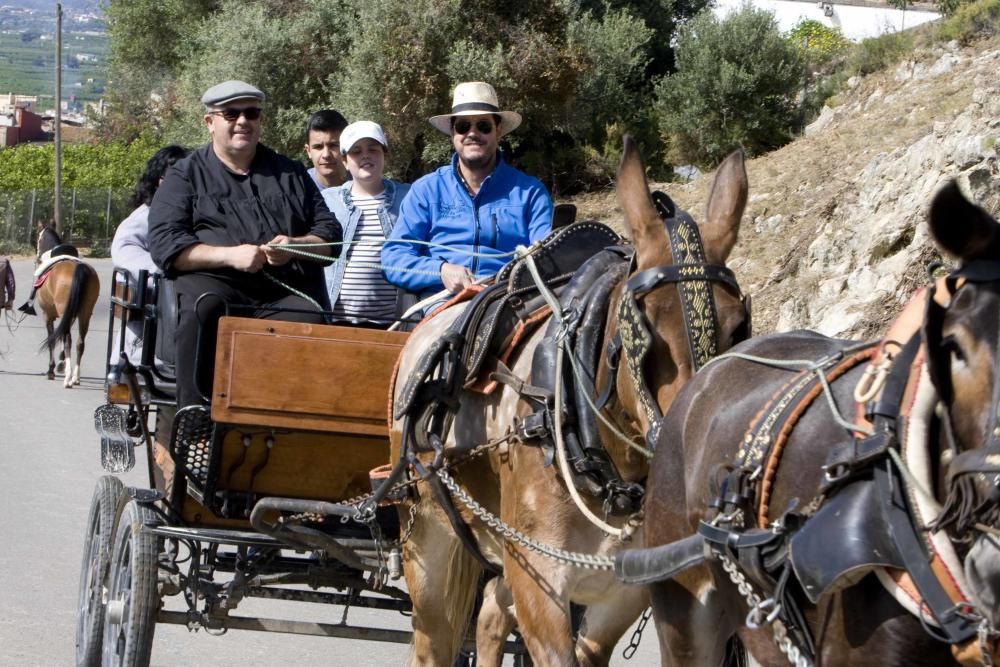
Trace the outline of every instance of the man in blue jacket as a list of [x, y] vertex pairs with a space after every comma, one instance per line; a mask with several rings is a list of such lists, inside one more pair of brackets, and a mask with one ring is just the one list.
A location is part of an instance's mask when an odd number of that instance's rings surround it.
[[494, 87], [484, 82], [464, 82], [455, 87], [451, 113], [431, 117], [429, 122], [437, 129], [451, 136], [455, 151], [451, 163], [417, 180], [402, 203], [398, 221], [382, 250], [381, 258], [387, 281], [424, 297], [437, 292], [457, 293], [474, 281], [495, 273], [513, 257], [512, 252], [519, 245], [527, 245], [546, 236], [551, 229], [553, 207], [549, 195], [541, 182], [506, 164], [498, 147], [500, 138], [517, 128], [521, 121], [520, 113], [500, 110]]

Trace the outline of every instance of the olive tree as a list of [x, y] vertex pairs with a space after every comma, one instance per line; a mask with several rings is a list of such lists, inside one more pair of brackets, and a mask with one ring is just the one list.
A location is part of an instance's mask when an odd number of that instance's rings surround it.
[[677, 72], [658, 80], [655, 91], [655, 110], [661, 131], [669, 140], [672, 152], [677, 160], [702, 165], [713, 165], [735, 147], [741, 146], [752, 155], [779, 147], [790, 140], [799, 122], [796, 96], [802, 84], [803, 67], [800, 49], [782, 36], [772, 13], [745, 5], [741, 9], [720, 20], [707, 10], [681, 29], [676, 46]]

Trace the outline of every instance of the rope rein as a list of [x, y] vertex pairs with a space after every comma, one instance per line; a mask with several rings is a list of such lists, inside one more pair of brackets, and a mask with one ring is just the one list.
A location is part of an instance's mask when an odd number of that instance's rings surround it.
[[558, 407], [562, 405], [563, 379], [563, 366], [566, 349], [566, 329], [561, 307], [558, 300], [545, 284], [532, 257], [525, 249], [523, 256], [534, 281], [551, 310], [552, 316], [559, 325], [560, 330], [557, 334], [557, 347], [555, 365], [555, 374], [554, 403], [556, 407], [555, 413], [554, 436], [558, 463], [565, 485], [578, 509], [592, 524], [607, 534], [624, 541], [629, 539], [630, 531], [612, 526], [593, 513], [583, 500], [575, 486], [569, 466], [563, 434], [563, 411]]
[[[304, 249], [310, 248], [359, 245], [377, 247], [392, 243], [400, 243], [445, 249], [455, 253], [473, 257], [496, 258], [514, 257], [523, 249], [526, 256], [534, 253], [537, 249], [535, 244], [525, 250], [521, 245], [514, 251], [493, 253], [472, 251], [463, 248], [430, 242], [406, 239], [385, 239], [381, 240], [366, 239], [365, 240], [313, 243], [277, 244], [269, 243], [265, 245], [269, 248], [279, 249], [294, 255], [312, 260], [329, 261], [331, 257]], [[361, 268], [398, 273], [439, 277], [441, 272], [429, 270], [387, 265], [377, 262], [357, 261], [353, 264]], [[262, 272], [268, 280], [284, 288], [291, 293], [304, 299], [319, 310], [323, 310], [318, 302], [301, 291], [296, 289], [264, 270]], [[346, 253], [332, 261], [347, 261]], [[484, 280], [489, 277], [485, 277], [476, 282]]]
[[[823, 389], [823, 393], [833, 417], [836, 423], [848, 431], [855, 431], [869, 436], [874, 433], [873, 429], [866, 425], [854, 423], [844, 418], [835, 402], [831, 388], [826, 378], [823, 368], [828, 358], [817, 360], [786, 360], [774, 359], [738, 352], [727, 352], [716, 356], [708, 361], [705, 366], [725, 358], [735, 358], [781, 369], [807, 371], [816, 375]], [[852, 347], [842, 351], [843, 355], [850, 352]]]

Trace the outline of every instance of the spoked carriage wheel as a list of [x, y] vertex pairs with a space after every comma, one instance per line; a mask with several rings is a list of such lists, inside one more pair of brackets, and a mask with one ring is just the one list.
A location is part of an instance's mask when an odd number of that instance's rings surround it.
[[149, 664], [159, 600], [157, 590], [159, 539], [147, 530], [143, 530], [144, 525], [156, 522], [156, 514], [148, 507], [131, 500], [123, 505], [117, 523], [108, 578], [108, 601], [103, 636], [103, 667], [144, 667]]
[[111, 556], [114, 523], [119, 505], [124, 493], [123, 484], [117, 477], [106, 475], [99, 479], [94, 491], [88, 515], [84, 554], [80, 575], [76, 633], [76, 666], [81, 667], [101, 667], [101, 636], [105, 614], [104, 595], [106, 577]]

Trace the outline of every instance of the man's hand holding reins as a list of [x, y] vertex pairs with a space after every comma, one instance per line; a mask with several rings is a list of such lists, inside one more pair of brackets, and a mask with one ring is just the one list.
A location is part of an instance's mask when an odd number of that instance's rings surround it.
[[267, 264], [273, 266], [282, 266], [288, 263], [292, 258], [292, 254], [277, 246], [286, 245], [291, 244], [291, 239], [285, 235], [276, 235], [268, 244], [264, 244], [260, 246], [266, 258]]
[[445, 289], [452, 293], [458, 293], [473, 282], [473, 277], [470, 271], [465, 267], [445, 262], [441, 265], [440, 272], [441, 279]]
[[[293, 257], [294, 253], [279, 247], [283, 245], [304, 246], [312, 245], [316, 247], [300, 248], [311, 254], [327, 256], [331, 255], [331, 249], [322, 238], [314, 235], [308, 235], [301, 237], [289, 237], [285, 235], [276, 235], [269, 243], [259, 246], [265, 255], [267, 263], [272, 266], [281, 266], [288, 263]], [[312, 259], [305, 255], [300, 255], [305, 259]]]
[[260, 247], [249, 244], [243, 244], [232, 248], [229, 257], [229, 264], [232, 268], [242, 272], [255, 273], [260, 271], [263, 267], [266, 261], [265, 254]]

